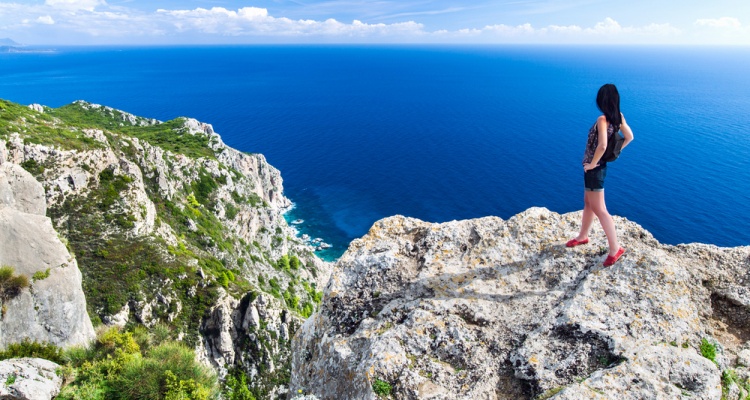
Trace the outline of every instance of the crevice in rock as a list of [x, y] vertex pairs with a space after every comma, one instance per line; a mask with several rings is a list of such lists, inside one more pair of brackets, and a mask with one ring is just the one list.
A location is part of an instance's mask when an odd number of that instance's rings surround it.
[[608, 341], [592, 331], [582, 332], [578, 326], [566, 326], [557, 326], [553, 331], [552, 335], [559, 345], [551, 350], [556, 353], [558, 359], [567, 359], [571, 362], [561, 364], [562, 368], [555, 370], [555, 375], [571, 384], [575, 378], [588, 376], [597, 370], [605, 368], [621, 361], [621, 357], [610, 351]]
[[505, 360], [499, 372], [498, 382], [495, 395], [496, 394], [498, 400], [531, 400], [533, 391], [532, 387], [528, 381], [516, 377], [512, 362], [508, 359]]
[[750, 340], [750, 310], [745, 305], [739, 304], [735, 301], [717, 293], [711, 294], [711, 306], [713, 313], [713, 318], [720, 321], [725, 325], [727, 332], [735, 336], [741, 343]]

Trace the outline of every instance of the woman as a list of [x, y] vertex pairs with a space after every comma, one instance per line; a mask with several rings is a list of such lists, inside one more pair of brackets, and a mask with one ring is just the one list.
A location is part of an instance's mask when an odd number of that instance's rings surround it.
[[614, 222], [606, 207], [604, 197], [604, 180], [607, 170], [607, 163], [601, 160], [607, 146], [608, 136], [621, 130], [624, 137], [623, 150], [633, 139], [633, 134], [620, 111], [620, 100], [617, 88], [612, 84], [605, 84], [599, 90], [596, 101], [599, 109], [603, 114], [597, 120], [588, 133], [588, 139], [583, 161], [585, 191], [584, 192], [584, 207], [580, 232], [576, 238], [572, 239], [566, 243], [567, 248], [589, 243], [588, 235], [595, 216], [598, 218], [607, 237], [609, 248], [608, 256], [604, 262], [603, 266], [612, 266], [626, 250], [619, 245]]

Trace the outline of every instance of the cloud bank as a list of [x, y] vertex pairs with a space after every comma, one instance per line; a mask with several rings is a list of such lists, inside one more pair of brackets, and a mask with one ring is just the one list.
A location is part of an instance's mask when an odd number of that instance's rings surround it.
[[[452, 30], [429, 28], [413, 19], [392, 23], [370, 23], [357, 20], [345, 22], [334, 19], [295, 19], [270, 15], [267, 8], [249, 7], [230, 9], [222, 7], [186, 9], [159, 9], [149, 12], [109, 4], [103, 0], [45, 0], [43, 4], [30, 5], [0, 1], [0, 37], [16, 37], [27, 43], [54, 44], [160, 44], [223, 43], [314, 43], [322, 42], [361, 43], [554, 43], [593, 44], [626, 43], [631, 44], [709, 43], [711, 37], [720, 38], [726, 43], [750, 44], [750, 32], [737, 18], [729, 17], [697, 19], [692, 26], [679, 28], [667, 23], [655, 23], [639, 26], [624, 25], [609, 16], [590, 26], [555, 24], [544, 26], [535, 26], [530, 23], [511, 25], [500, 23], [477, 28], [470, 27]], [[404, 18], [419, 17], [415, 14]]]

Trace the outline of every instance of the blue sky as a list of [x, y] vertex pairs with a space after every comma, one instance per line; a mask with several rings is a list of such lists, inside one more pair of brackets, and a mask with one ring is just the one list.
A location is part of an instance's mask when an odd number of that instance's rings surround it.
[[72, 44], [233, 44], [256, 43], [433, 43], [654, 44], [750, 45], [750, 0], [619, 0], [501, 0], [497, 1], [413, 0], [230, 0], [218, 1], [196, 0], [56, 0], [10, 1], [0, 0], [0, 38], [7, 37], [24, 44], [37, 45]]

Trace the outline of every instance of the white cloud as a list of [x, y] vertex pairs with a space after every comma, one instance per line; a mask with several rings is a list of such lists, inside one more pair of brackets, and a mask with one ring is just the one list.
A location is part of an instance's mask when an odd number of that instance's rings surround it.
[[340, 22], [334, 19], [328, 19], [323, 21], [309, 20], [294, 20], [283, 17], [278, 18], [269, 15], [266, 8], [246, 7], [234, 11], [221, 7], [214, 7], [210, 9], [198, 8], [191, 10], [168, 10], [160, 9], [156, 12], [167, 17], [167, 22], [173, 25], [179, 32], [196, 31], [202, 33], [236, 36], [247, 36], [251, 35], [270, 36], [340, 36], [344, 37], [380, 35], [419, 35], [424, 34], [423, 25], [412, 21], [402, 23], [386, 24], [370, 24], [355, 20], [349, 24]]
[[[577, 25], [549, 25], [545, 27], [535, 28], [529, 23], [515, 26], [503, 25], [489, 25], [481, 29], [481, 33], [502, 41], [512, 41], [516, 40], [527, 41], [558, 42], [576, 42], [585, 43], [616, 39], [628, 40], [634, 37], [648, 37], [657, 41], [680, 35], [682, 31], [668, 24], [652, 24], [644, 26], [623, 26], [615, 20], [608, 17], [591, 27], [584, 28]], [[457, 31], [457, 35], [465, 35], [466, 31]]]
[[707, 19], [699, 19], [695, 21], [695, 25], [704, 27], [723, 28], [740, 28], [743, 26], [737, 18], [729, 17], [721, 17], [723, 18]]
[[42, 24], [51, 25], [55, 24], [55, 22], [53, 18], [49, 15], [45, 15], [47, 16], [41, 16], [36, 19], [36, 22]]
[[232, 9], [223, 7], [145, 11], [109, 4], [104, 0], [46, 0], [33, 5], [0, 1], [0, 29], [4, 36], [16, 37], [28, 43], [62, 44], [67, 43], [234, 43], [267, 42], [345, 42], [366, 43], [370, 42], [473, 43], [586, 43], [596, 44], [611, 43], [636, 44], [676, 43], [695, 44], [750, 44], [750, 27], [743, 26], [737, 18], [700, 19], [680, 29], [668, 23], [653, 23], [645, 25], [626, 25], [609, 17], [588, 26], [556, 24], [538, 26], [528, 23], [517, 25], [499, 24], [450, 30], [437, 27], [428, 32], [423, 24], [413, 20], [397, 23], [377, 23], [359, 20], [344, 22], [334, 19], [294, 19], [271, 15], [267, 8], [247, 7]]
[[106, 5], [106, 2], [103, 0], [45, 0], [45, 5], [55, 8], [71, 10], [79, 10], [94, 11], [96, 7]]

